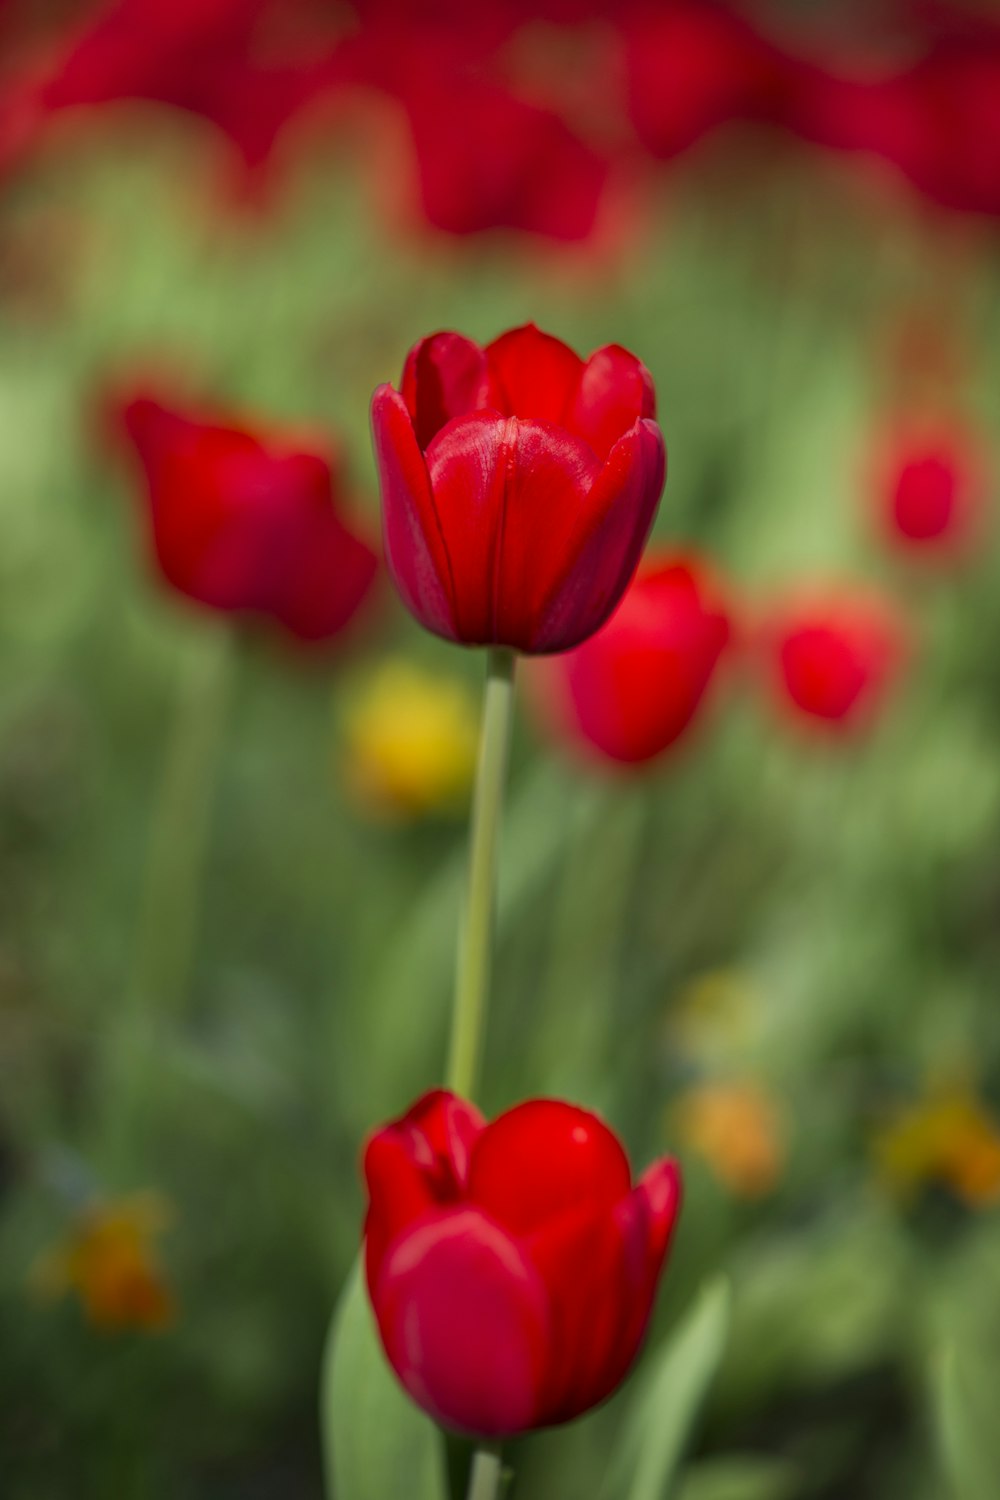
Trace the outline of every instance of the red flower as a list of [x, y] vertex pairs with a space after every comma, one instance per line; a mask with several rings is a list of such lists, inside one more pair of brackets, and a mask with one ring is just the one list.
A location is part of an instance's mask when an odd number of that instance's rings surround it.
[[506, 227], [570, 243], [587, 238], [594, 228], [609, 173], [609, 163], [574, 132], [556, 112], [522, 99], [505, 87], [474, 78], [449, 80], [446, 87], [431, 87], [412, 94], [408, 109], [418, 165], [421, 200], [428, 223], [457, 236]]
[[658, 1161], [633, 1188], [628, 1160], [615, 1135], [594, 1115], [566, 1103], [544, 1099], [522, 1103], [487, 1125], [473, 1107], [450, 1093], [439, 1091], [424, 1096], [406, 1115], [379, 1130], [369, 1141], [364, 1161], [370, 1199], [366, 1223], [366, 1270], [371, 1299], [389, 1361], [412, 1398], [445, 1426], [479, 1435], [504, 1436], [571, 1419], [603, 1400], [624, 1379], [642, 1340], [680, 1203], [680, 1174], [676, 1162]]
[[886, 529], [892, 538], [912, 550], [920, 549], [937, 555], [957, 551], [969, 538], [984, 492], [980, 455], [969, 437], [958, 428], [943, 426], [905, 429], [890, 433], [877, 460], [876, 489]]
[[33, 68], [10, 94], [0, 115], [0, 138], [19, 134], [26, 146], [52, 117], [64, 111], [128, 100], [152, 101], [198, 117], [212, 124], [231, 142], [248, 170], [259, 168], [269, 158], [284, 125], [339, 79], [339, 28], [319, 20], [319, 12], [301, 6], [281, 12], [274, 0], [156, 0], [109, 0], [59, 37], [47, 61]]
[[665, 475], [665, 456], [651, 376], [637, 358], [616, 345], [600, 349], [585, 363], [561, 342], [530, 325], [505, 334], [485, 349], [456, 333], [440, 333], [420, 341], [407, 358], [399, 393], [385, 384], [373, 396], [372, 419], [383, 501], [384, 535], [388, 564], [406, 605], [428, 629], [446, 638], [472, 645], [497, 644], [536, 654], [571, 648], [597, 630], [618, 603], [635, 570], [654, 517]]
[[645, 562], [616, 612], [600, 631], [575, 650], [539, 665], [537, 702], [559, 735], [578, 741], [612, 761], [632, 765], [652, 760], [674, 743], [691, 724], [730, 637], [730, 625], [716, 584], [699, 559], [663, 555]]
[[924, 39], [923, 53], [911, 66], [873, 78], [814, 71], [795, 102], [795, 126], [809, 139], [835, 148], [866, 151], [888, 160], [930, 199], [953, 209], [990, 215], [1000, 215], [1000, 26], [995, 18], [953, 8], [941, 12], [940, 21]]
[[787, 93], [798, 67], [742, 15], [715, 0], [673, 0], [667, 4], [639, 6], [624, 24], [630, 112], [642, 144], [657, 157], [668, 158], [684, 150], [721, 125], [734, 120], [782, 120]]
[[203, 604], [220, 611], [270, 616], [302, 640], [320, 640], [335, 636], [352, 617], [371, 587], [377, 567], [374, 551], [345, 525], [335, 509], [332, 469], [325, 457], [239, 428], [177, 413], [150, 398], [138, 397], [123, 407], [123, 420], [146, 475], [154, 549], [163, 574], [176, 589]]
[[830, 728], [854, 728], [863, 723], [877, 706], [901, 664], [905, 643], [903, 623], [885, 602], [853, 593], [807, 600], [788, 607], [773, 622], [766, 638], [784, 701], [799, 715]]

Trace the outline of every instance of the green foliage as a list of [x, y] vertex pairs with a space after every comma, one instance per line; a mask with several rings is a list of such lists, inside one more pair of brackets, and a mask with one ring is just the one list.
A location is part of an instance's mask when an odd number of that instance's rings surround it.
[[675, 1478], [692, 1428], [725, 1349], [730, 1317], [731, 1290], [725, 1281], [717, 1280], [705, 1289], [673, 1335], [652, 1358], [633, 1395], [605, 1493], [605, 1500], [668, 1500], [675, 1491]]
[[388, 1496], [405, 1494], [415, 1500], [447, 1500], [442, 1437], [435, 1425], [418, 1410], [402, 1390], [385, 1361], [365, 1288], [363, 1271], [359, 1264], [351, 1272], [332, 1321], [325, 1358], [321, 1391], [321, 1424], [323, 1432], [327, 1493], [331, 1500], [382, 1500]]
[[[785, 1485], [793, 1500], [941, 1500], [924, 1385], [929, 1350], [955, 1345], [938, 1403], [953, 1487], [994, 1461], [981, 1381], [963, 1330], [984, 1327], [998, 1348], [1000, 1239], [996, 1206], [965, 1201], [938, 1182], [902, 1194], [879, 1172], [872, 1141], [938, 1075], [968, 1074], [990, 1111], [1000, 1106], [1000, 657], [1000, 558], [993, 538], [957, 577], [891, 560], [866, 508], [865, 455], [886, 403], [884, 350], [914, 311], [941, 321], [963, 356], [958, 403], [995, 447], [1000, 274], [990, 243], [874, 206], [813, 156], [761, 163], [697, 153], [674, 169], [648, 232], [613, 265], [553, 267], [508, 242], [411, 244], [380, 226], [352, 169], [317, 157], [269, 212], [245, 221], [219, 217], [193, 139], [180, 133], [140, 147], [110, 130], [68, 159], [57, 153], [4, 199], [0, 269], [0, 1473], [13, 1500], [316, 1500], [323, 1484], [315, 1397], [331, 1306], [355, 1258], [363, 1205], [356, 1164], [364, 1132], [440, 1080], [465, 832], [460, 821], [391, 828], [372, 823], [340, 775], [340, 710], [382, 654], [401, 651], [480, 690], [481, 660], [425, 637], [390, 603], [373, 633], [339, 656], [302, 659], [263, 633], [241, 643], [224, 703], [201, 863], [185, 992], [152, 1013], [131, 1004], [147, 861], [180, 722], [213, 656], [218, 621], [188, 608], [154, 579], [132, 469], [108, 447], [99, 419], [107, 386], [136, 366], [176, 368], [211, 399], [273, 420], [318, 423], [341, 442], [358, 511], [376, 525], [366, 406], [375, 383], [398, 374], [407, 347], [430, 328], [455, 326], [482, 338], [531, 317], [585, 349], [613, 340], [637, 349], [655, 376], [671, 465], [656, 540], [705, 547], [729, 573], [754, 626], [802, 571], [863, 577], [908, 604], [918, 629], [911, 669], [890, 714], [853, 745], [794, 736], [750, 670], [734, 671], [695, 736], [644, 778], [601, 777], [551, 754], [521, 693], [502, 859], [498, 962], [484, 1106], [492, 1112], [529, 1093], [566, 1092], [607, 1114], [640, 1166], [669, 1150], [683, 1161], [686, 1200], [645, 1361], [621, 1396], [580, 1423], [510, 1447], [517, 1500], [588, 1499], [627, 1437], [634, 1396], [649, 1386], [663, 1329], [683, 1326], [706, 1275], [724, 1272], [735, 1293], [725, 1364], [700, 1406], [677, 1500], [736, 1500]], [[178, 1314], [165, 1333], [110, 1335], [32, 1291], [32, 1266], [66, 1232], [81, 1198], [149, 1188], [174, 1205], [161, 1253]], [[679, 1128], [675, 1102], [693, 1084], [750, 1074], [782, 1112], [787, 1156], [769, 1197], [739, 1199]], [[721, 974], [741, 996], [738, 1016], [691, 1023], [691, 990]], [[45, 280], [33, 301], [10, 289], [19, 264]]]
[[996, 1418], [995, 1360], [991, 1365], [982, 1360], [976, 1361], [952, 1346], [943, 1351], [936, 1363], [933, 1383], [940, 1448], [945, 1471], [955, 1500], [993, 1500], [1000, 1475], [1000, 1432]]
[[677, 1490], [677, 1500], [792, 1500], [798, 1488], [799, 1478], [794, 1467], [782, 1461], [749, 1457], [708, 1460], [688, 1467]]

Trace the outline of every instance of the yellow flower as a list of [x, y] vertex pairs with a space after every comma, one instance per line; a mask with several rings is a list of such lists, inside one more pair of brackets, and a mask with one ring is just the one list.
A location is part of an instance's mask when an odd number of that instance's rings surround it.
[[478, 705], [462, 681], [434, 676], [401, 659], [392, 659], [381, 666], [348, 708], [344, 723], [345, 778], [349, 787], [370, 811], [380, 816], [407, 819], [438, 811], [460, 809], [466, 801], [474, 776], [478, 738]]
[[84, 1209], [64, 1241], [40, 1258], [32, 1270], [31, 1281], [37, 1293], [49, 1297], [77, 1294], [89, 1323], [104, 1332], [138, 1329], [156, 1332], [174, 1319], [174, 1302], [152, 1244], [171, 1218], [166, 1202], [153, 1193], [143, 1193]]
[[784, 1168], [786, 1156], [785, 1132], [777, 1105], [756, 1082], [747, 1080], [700, 1084], [687, 1090], [674, 1105], [677, 1127], [685, 1145], [703, 1158], [714, 1174], [734, 1195], [746, 1198], [764, 1197], [775, 1189]]
[[951, 1085], [933, 1087], [927, 1098], [906, 1109], [875, 1139], [874, 1152], [882, 1178], [894, 1189], [908, 1196], [926, 1184], [944, 1185], [971, 1207], [984, 1207], [1000, 1201], [1000, 1127], [968, 1085]]

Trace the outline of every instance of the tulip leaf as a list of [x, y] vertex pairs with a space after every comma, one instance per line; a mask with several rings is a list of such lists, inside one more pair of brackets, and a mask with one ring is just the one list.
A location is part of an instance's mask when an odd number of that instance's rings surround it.
[[728, 1282], [720, 1278], [708, 1284], [691, 1310], [654, 1359], [636, 1395], [606, 1489], [606, 1500], [666, 1500], [672, 1493], [687, 1439], [725, 1349], [730, 1317], [730, 1292]]
[[387, 1496], [405, 1495], [408, 1500], [447, 1500], [448, 1493], [443, 1444], [439, 1429], [406, 1396], [389, 1367], [382, 1348], [358, 1263], [350, 1273], [333, 1317], [324, 1360], [321, 1390], [321, 1419], [327, 1500], [386, 1500]]
[[943, 1352], [935, 1369], [934, 1390], [939, 1444], [945, 1473], [955, 1500], [995, 1500], [1000, 1472], [1000, 1440], [996, 1419], [995, 1379], [984, 1366], [961, 1355], [953, 1345]]
[[801, 1490], [801, 1477], [793, 1465], [783, 1461], [754, 1455], [705, 1460], [686, 1468], [677, 1493], [677, 1500], [789, 1500]]

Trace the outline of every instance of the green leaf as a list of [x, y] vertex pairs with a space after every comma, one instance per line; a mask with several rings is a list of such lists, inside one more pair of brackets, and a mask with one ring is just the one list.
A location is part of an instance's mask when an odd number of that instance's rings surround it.
[[605, 1490], [605, 1500], [668, 1500], [688, 1436], [723, 1354], [729, 1327], [731, 1295], [727, 1281], [720, 1278], [707, 1285], [693, 1308], [656, 1357], [636, 1395]]
[[780, 1460], [752, 1455], [707, 1460], [686, 1469], [678, 1490], [678, 1500], [788, 1500], [799, 1490], [801, 1479], [794, 1466]]
[[1000, 1436], [997, 1429], [995, 1371], [992, 1380], [986, 1368], [962, 1355], [952, 1345], [940, 1356], [934, 1374], [934, 1391], [939, 1442], [945, 1472], [956, 1500], [996, 1500], [1000, 1471]]
[[389, 1496], [405, 1495], [408, 1500], [447, 1500], [448, 1490], [440, 1430], [406, 1397], [385, 1359], [364, 1285], [360, 1261], [350, 1272], [332, 1321], [324, 1359], [321, 1389], [321, 1424], [328, 1500], [386, 1500]]

